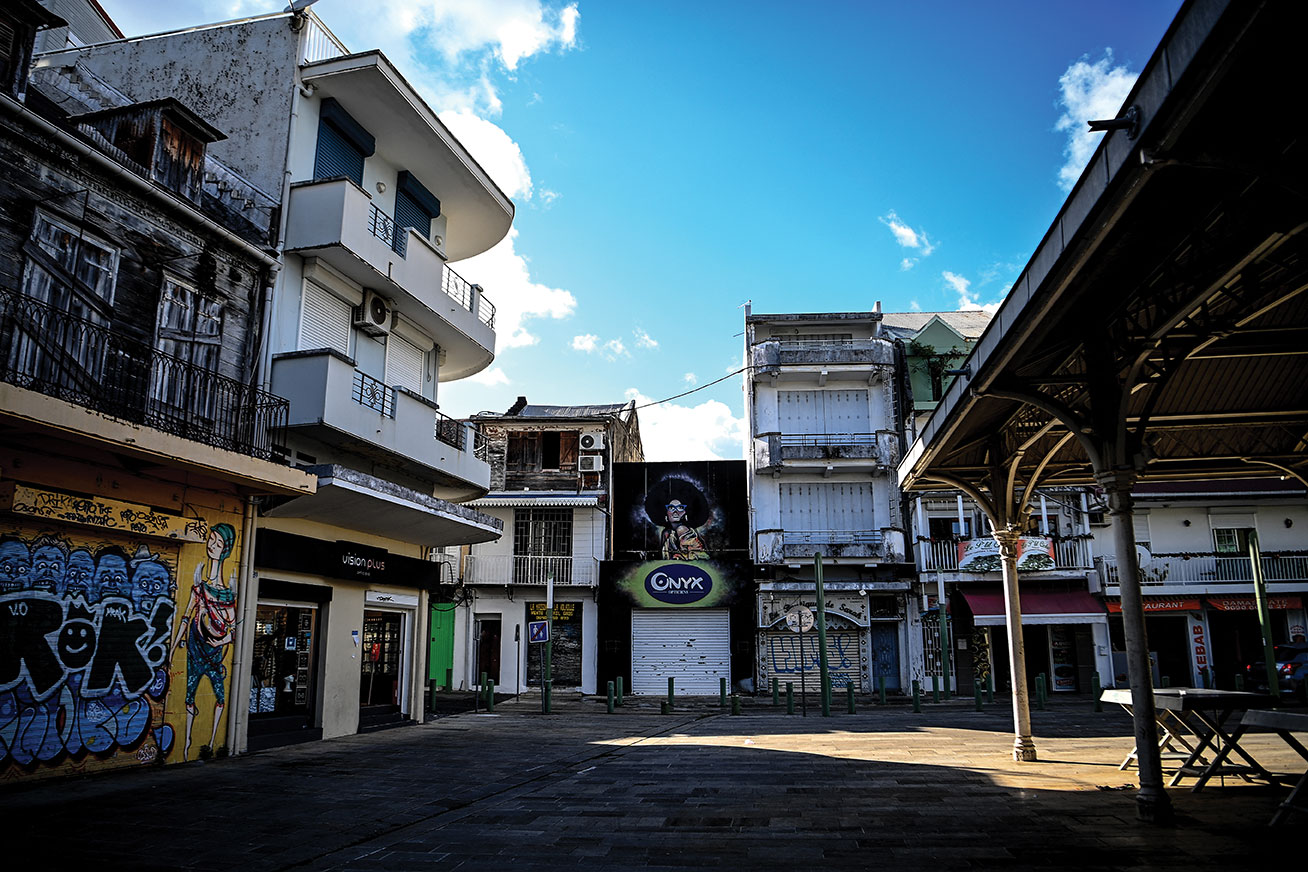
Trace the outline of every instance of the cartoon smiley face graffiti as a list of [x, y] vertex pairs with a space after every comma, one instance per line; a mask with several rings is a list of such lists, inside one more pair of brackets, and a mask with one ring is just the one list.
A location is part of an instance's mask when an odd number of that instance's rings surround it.
[[73, 606], [59, 632], [57, 640], [57, 651], [59, 659], [68, 670], [77, 670], [83, 668], [92, 660], [96, 646], [96, 631], [89, 612]]

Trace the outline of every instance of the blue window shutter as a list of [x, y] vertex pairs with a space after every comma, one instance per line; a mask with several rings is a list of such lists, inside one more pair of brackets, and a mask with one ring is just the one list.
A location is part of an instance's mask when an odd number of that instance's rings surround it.
[[375, 139], [331, 98], [323, 100], [320, 109], [320, 122], [314, 173], [315, 180], [341, 176], [349, 178], [362, 187], [364, 159], [375, 152]]

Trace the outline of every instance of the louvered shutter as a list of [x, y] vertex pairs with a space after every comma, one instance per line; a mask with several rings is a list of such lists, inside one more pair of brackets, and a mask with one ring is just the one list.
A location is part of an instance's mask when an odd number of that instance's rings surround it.
[[299, 350], [330, 348], [348, 354], [349, 339], [352, 311], [351, 305], [311, 282], [304, 282], [298, 346]]

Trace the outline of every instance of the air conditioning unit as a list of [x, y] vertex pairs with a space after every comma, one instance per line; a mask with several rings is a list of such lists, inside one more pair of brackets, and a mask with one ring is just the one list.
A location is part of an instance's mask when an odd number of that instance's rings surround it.
[[585, 473], [589, 472], [596, 473], [604, 471], [604, 464], [603, 457], [599, 455], [583, 455], [579, 457], [579, 471]]
[[389, 334], [393, 317], [393, 310], [390, 301], [375, 291], [367, 290], [365, 294], [363, 304], [354, 310], [354, 326], [373, 336], [380, 336]]
[[584, 451], [601, 450], [605, 447], [604, 436], [604, 431], [588, 431], [581, 433], [579, 441], [580, 449]]

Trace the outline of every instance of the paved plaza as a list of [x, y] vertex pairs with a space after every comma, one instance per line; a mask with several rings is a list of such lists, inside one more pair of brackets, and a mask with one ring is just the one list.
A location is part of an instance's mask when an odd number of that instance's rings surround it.
[[[1266, 824], [1285, 791], [1228, 778], [1192, 795], [1185, 784], [1170, 791], [1178, 821], [1166, 828], [1135, 821], [1134, 776], [1117, 768], [1131, 746], [1129, 718], [1119, 710], [1095, 713], [1089, 700], [1060, 701], [1032, 714], [1040, 762], [1013, 763], [1008, 702], [1000, 699], [978, 714], [968, 702], [878, 707], [863, 699], [858, 713], [821, 718], [811, 701], [807, 719], [750, 699], [740, 717], [721, 712], [716, 698], [679, 701], [675, 714], [661, 715], [656, 701], [636, 700], [609, 716], [602, 700], [559, 699], [551, 716], [540, 715], [538, 699], [501, 702], [494, 714], [451, 714], [429, 723], [204, 763], [0, 788], [0, 815], [6, 832], [41, 869], [94, 868], [244, 870], [830, 869], [1150, 869], [1221, 870], [1296, 867], [1301, 856], [1303, 817], [1272, 831]], [[1262, 763], [1282, 772], [1303, 764], [1273, 736], [1255, 736], [1246, 743]]]

